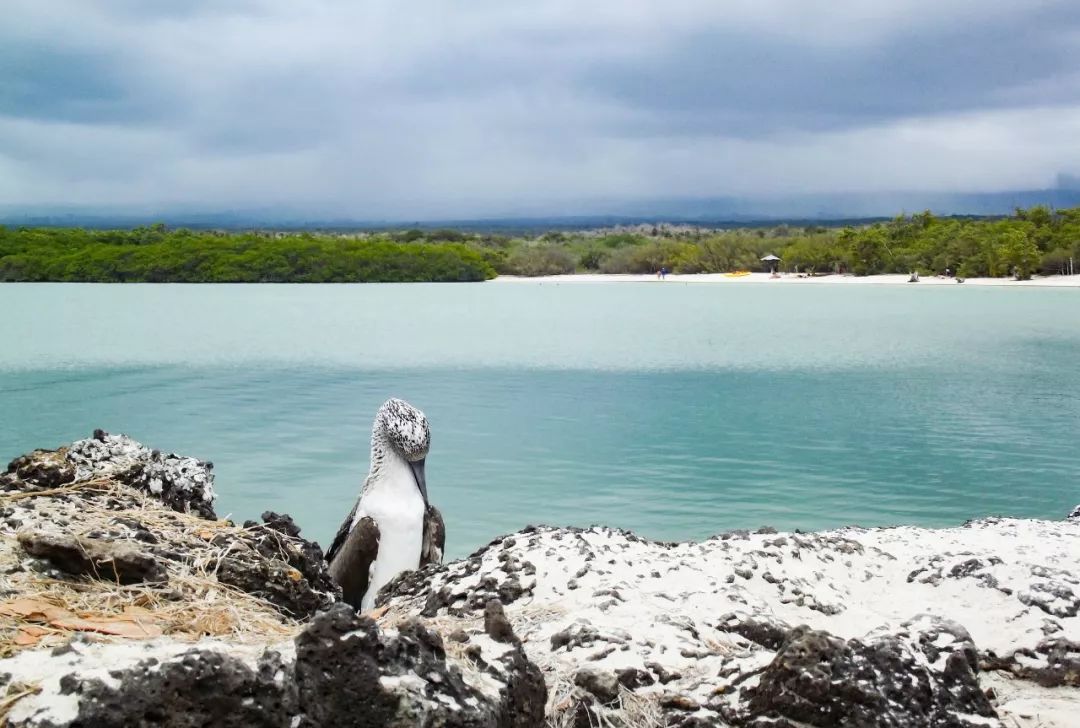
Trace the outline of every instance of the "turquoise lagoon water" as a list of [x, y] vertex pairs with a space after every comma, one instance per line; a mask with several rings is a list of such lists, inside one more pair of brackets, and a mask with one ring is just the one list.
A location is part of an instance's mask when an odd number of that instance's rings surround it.
[[953, 524], [987, 514], [1059, 518], [1080, 501], [1080, 295], [1077, 291], [853, 286], [684, 285], [665, 284], [269, 285], [2, 285], [0, 300], [0, 458], [86, 436], [96, 427], [129, 434], [152, 446], [214, 461], [221, 513], [245, 520], [267, 509], [292, 513], [307, 534], [325, 544], [349, 509], [366, 472], [371, 418], [384, 398], [401, 395], [426, 411], [434, 429], [428, 472], [430, 494], [447, 518], [449, 554], [460, 557], [498, 535], [532, 523], [614, 525], [660, 539], [693, 539], [731, 528], [815, 529], [846, 524]]

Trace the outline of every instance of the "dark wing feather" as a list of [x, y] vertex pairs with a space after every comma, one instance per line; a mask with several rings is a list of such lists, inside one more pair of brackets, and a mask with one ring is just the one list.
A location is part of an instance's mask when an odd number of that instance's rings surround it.
[[359, 504], [359, 499], [357, 499], [344, 522], [342, 523], [325, 555], [325, 559], [328, 563], [333, 561], [334, 557], [344, 544], [351, 529], [355, 514]]
[[329, 574], [342, 588], [343, 601], [360, 610], [363, 598], [368, 588], [370, 570], [378, 554], [380, 535], [378, 526], [374, 520], [365, 516], [350, 530], [344, 525], [345, 535], [340, 545], [331, 547], [333, 555], [329, 565]]
[[445, 527], [443, 519], [437, 508], [429, 504], [426, 508], [423, 527], [423, 537], [420, 561], [420, 566], [432, 563], [442, 563], [445, 544]]

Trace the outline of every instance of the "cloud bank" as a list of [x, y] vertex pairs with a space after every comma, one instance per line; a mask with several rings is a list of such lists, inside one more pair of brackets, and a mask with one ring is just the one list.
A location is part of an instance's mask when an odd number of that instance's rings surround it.
[[188, 0], [183, 3], [131, 0], [7, 0], [0, 32], [0, 203], [159, 206], [182, 205], [217, 209], [284, 205], [323, 214], [386, 218], [584, 212], [616, 200], [902, 190], [983, 191], [1050, 186], [1058, 173], [1080, 167], [1080, 5], [1070, 0], [946, 0], [836, 1], [824, 5], [792, 0], [600, 0], [590, 3], [542, 0], [533, 3], [349, 0]]

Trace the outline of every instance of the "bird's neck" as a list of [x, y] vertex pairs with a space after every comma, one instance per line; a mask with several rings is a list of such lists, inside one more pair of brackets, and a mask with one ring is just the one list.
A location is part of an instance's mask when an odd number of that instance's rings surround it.
[[409, 499], [423, 500], [408, 462], [391, 447], [385, 437], [375, 433], [372, 438], [371, 464], [369, 474], [364, 487], [363, 496], [385, 495]]

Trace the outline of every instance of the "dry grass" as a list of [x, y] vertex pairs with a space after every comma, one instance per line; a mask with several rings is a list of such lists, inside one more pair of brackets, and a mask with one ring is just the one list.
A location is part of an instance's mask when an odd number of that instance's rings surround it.
[[50, 497], [90, 491], [108, 492], [117, 486], [114, 482], [105, 478], [83, 481], [49, 489], [13, 492], [0, 494], [0, 504], [6, 504], [30, 498], [43, 497]]
[[8, 715], [15, 704], [24, 697], [38, 693], [41, 687], [37, 685], [29, 685], [16, 682], [8, 685], [2, 698], [0, 698], [0, 726], [6, 726]]
[[577, 700], [575, 696], [574, 673], [555, 656], [549, 653], [546, 657], [529, 655], [542, 671], [548, 690], [548, 701], [545, 709], [546, 723], [549, 728], [572, 728], [575, 723], [575, 711]]
[[[115, 528], [116, 517], [134, 518], [152, 532], [164, 546], [185, 556], [185, 562], [162, 560], [168, 574], [168, 583], [124, 585], [97, 579], [54, 579], [38, 571], [20, 567], [26, 558], [12, 532], [0, 533], [0, 588], [4, 593], [64, 611], [89, 624], [127, 623], [146, 628], [147, 636], [161, 634], [183, 640], [216, 637], [251, 643], [276, 641], [294, 636], [300, 625], [284, 617], [271, 603], [217, 581], [214, 570], [220, 558], [231, 551], [249, 548], [235, 537], [246, 530], [225, 521], [210, 521], [197, 516], [173, 511], [151, 496], [105, 478], [46, 490], [0, 494], [0, 505], [17, 508], [26, 528], [54, 528], [56, 518], [73, 524], [72, 534], [82, 536]], [[69, 640], [75, 632], [39, 615], [5, 614], [0, 615], [0, 658], [32, 646], [60, 644]], [[104, 634], [92, 628], [85, 632], [97, 640], [130, 639], [122, 634]], [[114, 507], [117, 501], [130, 507], [119, 510]], [[21, 503], [34, 498], [34, 504]]]
[[[530, 654], [530, 658], [541, 668], [548, 688], [548, 702], [546, 706], [546, 728], [572, 728], [576, 721], [576, 711], [581, 691], [574, 686], [574, 674], [578, 666], [569, 666], [560, 661], [557, 656], [549, 654], [545, 655]], [[597, 714], [589, 713], [590, 724], [599, 728], [662, 728], [665, 724], [656, 695], [636, 693], [620, 686], [618, 701], [613, 705], [604, 708]]]

